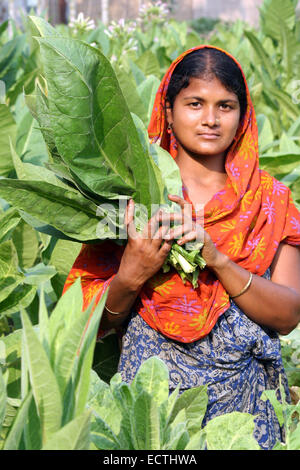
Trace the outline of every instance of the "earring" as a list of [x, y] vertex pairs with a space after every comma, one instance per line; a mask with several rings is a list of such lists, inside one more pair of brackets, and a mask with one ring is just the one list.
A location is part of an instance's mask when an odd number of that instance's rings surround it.
[[172, 124], [169, 123], [167, 129], [167, 133], [170, 134], [172, 133]]

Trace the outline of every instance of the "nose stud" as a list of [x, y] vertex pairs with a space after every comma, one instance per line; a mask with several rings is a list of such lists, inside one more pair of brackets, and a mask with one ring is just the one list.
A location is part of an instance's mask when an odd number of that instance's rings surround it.
[[219, 125], [220, 123], [220, 119], [216, 119], [215, 123], [216, 121], [216, 125]]

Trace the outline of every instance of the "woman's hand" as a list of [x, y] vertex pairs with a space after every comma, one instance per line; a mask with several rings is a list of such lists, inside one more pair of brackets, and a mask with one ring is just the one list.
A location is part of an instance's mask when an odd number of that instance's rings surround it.
[[[169, 199], [179, 204], [182, 210], [181, 213], [172, 213], [167, 215], [172, 221], [182, 223], [169, 230], [169, 231], [164, 237], [165, 240], [172, 240], [177, 239], [177, 243], [180, 245], [197, 240], [202, 242], [203, 246], [201, 250], [201, 255], [206, 262], [207, 267], [214, 268], [218, 266], [225, 261], [225, 255], [218, 250], [215, 245], [210, 236], [200, 224], [193, 221], [192, 218], [192, 205], [187, 201], [179, 196], [169, 195]], [[160, 220], [162, 221], [165, 216], [161, 213]]]
[[130, 200], [126, 209], [125, 216], [125, 225], [127, 229], [128, 241], [122, 257], [118, 273], [118, 277], [122, 279], [133, 290], [137, 290], [161, 268], [173, 244], [173, 240], [165, 241], [163, 238], [169, 227], [164, 225], [159, 226], [160, 212], [154, 215], [148, 222], [144, 228], [143, 232], [137, 232], [134, 222], [134, 201]]

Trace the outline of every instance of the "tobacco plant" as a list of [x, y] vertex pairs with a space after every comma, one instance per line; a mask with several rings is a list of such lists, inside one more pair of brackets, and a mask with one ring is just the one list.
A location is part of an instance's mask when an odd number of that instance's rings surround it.
[[[0, 339], [0, 447], [4, 450], [86, 450], [91, 449], [180, 450], [225, 448], [240, 449], [258, 448], [253, 436], [253, 416], [241, 413], [236, 413], [210, 421], [202, 430], [202, 421], [207, 407], [207, 394], [205, 385], [179, 393], [179, 386], [169, 394], [169, 374], [166, 366], [157, 356], [144, 361], [131, 385], [123, 382], [117, 372], [107, 385], [92, 368], [93, 357], [98, 327], [107, 293], [96, 306], [92, 303], [86, 311], [82, 312], [82, 292], [79, 278], [61, 298], [49, 317], [42, 289], [40, 294], [39, 323], [33, 327], [26, 313], [22, 311], [22, 328]], [[227, 427], [226, 438], [222, 431], [223, 425]], [[240, 423], [242, 428], [237, 429], [236, 423]], [[216, 432], [220, 424], [220, 434]]]

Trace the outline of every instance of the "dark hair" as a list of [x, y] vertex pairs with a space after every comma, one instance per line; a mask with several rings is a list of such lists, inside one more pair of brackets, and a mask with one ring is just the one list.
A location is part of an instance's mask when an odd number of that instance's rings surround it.
[[189, 84], [190, 78], [205, 78], [210, 79], [216, 76], [226, 89], [236, 94], [238, 98], [240, 106], [240, 121], [244, 117], [247, 107], [247, 99], [245, 83], [241, 70], [232, 58], [225, 53], [216, 49], [206, 47], [192, 52], [184, 57], [184, 58], [175, 68], [168, 86], [167, 94], [166, 98], [172, 107], [177, 96], [181, 89], [186, 88]]

